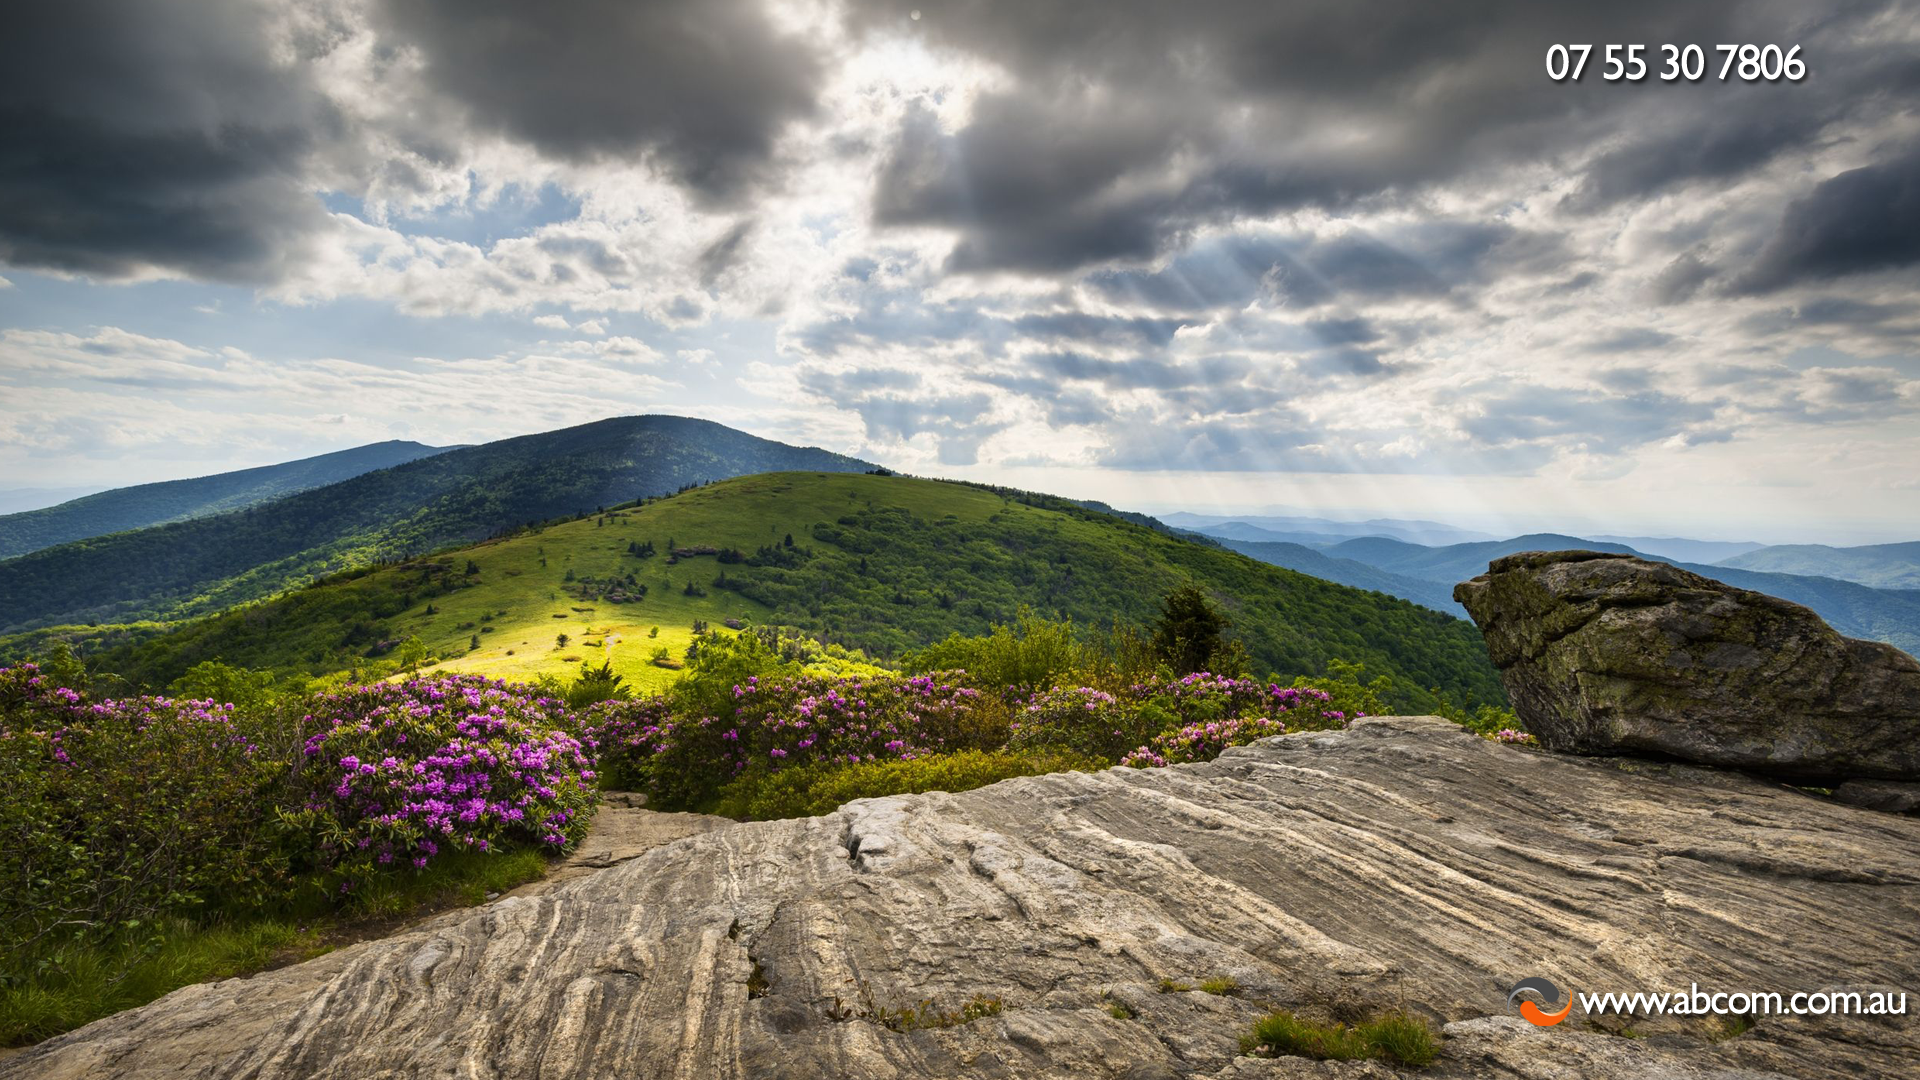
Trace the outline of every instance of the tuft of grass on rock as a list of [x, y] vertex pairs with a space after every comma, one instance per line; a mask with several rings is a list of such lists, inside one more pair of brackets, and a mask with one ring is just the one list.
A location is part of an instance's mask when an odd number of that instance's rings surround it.
[[1295, 1056], [1338, 1061], [1377, 1059], [1408, 1067], [1422, 1067], [1434, 1061], [1439, 1051], [1439, 1038], [1426, 1021], [1404, 1013], [1391, 1013], [1350, 1026], [1338, 1023], [1318, 1024], [1283, 1009], [1260, 1019], [1241, 1040], [1242, 1052], [1259, 1057]]
[[1230, 976], [1219, 976], [1202, 981], [1197, 988], [1206, 993], [1218, 996], [1239, 996], [1242, 991], [1240, 984]]

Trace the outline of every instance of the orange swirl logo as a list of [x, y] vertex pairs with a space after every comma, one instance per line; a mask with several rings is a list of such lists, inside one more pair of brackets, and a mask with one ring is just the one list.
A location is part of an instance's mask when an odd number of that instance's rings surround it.
[[1530, 1000], [1520, 1000], [1518, 1007], [1519, 1014], [1531, 1023], [1543, 1027], [1557, 1025], [1569, 1015], [1573, 1003], [1571, 994], [1567, 995], [1566, 1003], [1560, 1004], [1562, 994], [1555, 984], [1544, 978], [1530, 977], [1517, 982], [1507, 996], [1509, 1006], [1513, 1005], [1516, 998], [1524, 992], [1530, 991], [1538, 996], [1550, 1008], [1558, 1005], [1558, 1012], [1547, 1012]]

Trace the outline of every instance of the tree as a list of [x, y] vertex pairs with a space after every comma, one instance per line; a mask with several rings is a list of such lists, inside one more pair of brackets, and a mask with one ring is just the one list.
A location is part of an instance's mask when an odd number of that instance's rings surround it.
[[1154, 632], [1153, 641], [1156, 655], [1179, 675], [1207, 670], [1217, 655], [1223, 657], [1229, 648], [1223, 632], [1232, 624], [1213, 605], [1197, 586], [1190, 584], [1174, 590], [1163, 599], [1161, 613]]
[[556, 648], [565, 648], [571, 639], [566, 633], [563, 632], [556, 635]]
[[479, 574], [481, 571], [479, 565], [473, 559], [467, 559], [465, 569], [465, 575], [470, 576]]
[[480, 639], [477, 633], [470, 637], [469, 651], [477, 650], [480, 646]]
[[592, 667], [588, 661], [582, 661], [580, 673], [572, 683], [565, 687], [562, 695], [570, 707], [580, 711], [603, 701], [628, 699], [632, 695], [625, 685], [623, 677], [613, 672], [609, 662], [605, 662], [598, 668]]
[[413, 635], [404, 641], [397, 649], [397, 660], [400, 668], [414, 674], [427, 659], [427, 647], [419, 635]]

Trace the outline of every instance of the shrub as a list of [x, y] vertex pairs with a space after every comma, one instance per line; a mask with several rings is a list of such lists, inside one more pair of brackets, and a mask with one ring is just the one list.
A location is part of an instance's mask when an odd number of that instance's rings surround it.
[[1125, 702], [1111, 694], [1089, 687], [1059, 687], [1037, 694], [1023, 707], [1016, 709], [1011, 746], [1019, 748], [1054, 747], [1112, 762], [1150, 738], [1167, 720], [1162, 716], [1145, 714], [1133, 703]]
[[560, 702], [475, 676], [449, 676], [356, 687], [318, 698], [307, 721], [313, 731], [304, 748], [303, 808], [290, 817], [312, 833], [323, 867], [347, 879], [406, 864], [424, 868], [444, 844], [455, 850], [486, 851], [523, 844], [558, 852], [584, 835], [595, 800], [592, 763], [581, 743], [564, 729], [573, 722]]
[[1160, 765], [1181, 761], [1208, 760], [1228, 746], [1283, 732], [1291, 725], [1306, 727], [1336, 726], [1346, 719], [1339, 711], [1325, 709], [1329, 696], [1317, 690], [1263, 684], [1199, 671], [1179, 678], [1134, 685], [1118, 696], [1089, 687], [1058, 687], [1035, 696], [1019, 713], [1012, 746], [1056, 745], [1084, 754], [1135, 765]]
[[593, 706], [582, 716], [582, 728], [588, 746], [594, 751], [601, 786], [617, 790], [644, 790], [648, 782], [644, 771], [655, 750], [662, 728], [672, 724], [671, 708], [665, 698], [652, 694], [646, 697], [610, 699]]
[[1192, 724], [1154, 736], [1149, 743], [1126, 754], [1119, 763], [1130, 767], [1143, 768], [1212, 760], [1228, 747], [1248, 744], [1258, 739], [1286, 733], [1284, 722], [1257, 717], [1247, 717], [1228, 720]]
[[850, 765], [820, 764], [737, 780], [725, 788], [717, 806], [721, 813], [750, 820], [818, 816], [856, 799], [933, 791], [962, 792], [1014, 777], [1069, 771], [1086, 771], [1105, 767], [1103, 762], [1057, 749], [1020, 750], [965, 750], [902, 761], [886, 761]]
[[1010, 687], [1023, 696], [1051, 684], [1080, 665], [1086, 654], [1077, 641], [1072, 620], [1051, 621], [1040, 617], [1024, 606], [1017, 612], [1014, 625], [993, 624], [987, 636], [964, 637], [955, 632], [940, 642], [905, 654], [900, 661], [907, 672], [965, 671], [975, 687], [997, 691]]
[[928, 676], [906, 678], [833, 678], [805, 675], [766, 679], [751, 675], [729, 689], [729, 705], [705, 715], [685, 709], [684, 700], [704, 705], [710, 697], [702, 688], [683, 693], [678, 686], [672, 701], [606, 705], [590, 717], [590, 737], [619, 749], [615, 754], [624, 780], [637, 783], [657, 807], [687, 808], [705, 805], [727, 784], [743, 776], [760, 776], [817, 763], [853, 764], [889, 760], [908, 760], [935, 752], [978, 744], [984, 737], [976, 718], [980, 702], [979, 692]]
[[262, 752], [229, 705], [151, 696], [89, 703], [71, 689], [54, 685], [32, 665], [0, 670], [0, 936], [5, 957], [0, 982], [22, 975], [10, 969], [52, 941], [98, 941], [144, 934], [167, 913], [262, 900], [284, 887], [286, 864], [272, 812], [283, 765]]

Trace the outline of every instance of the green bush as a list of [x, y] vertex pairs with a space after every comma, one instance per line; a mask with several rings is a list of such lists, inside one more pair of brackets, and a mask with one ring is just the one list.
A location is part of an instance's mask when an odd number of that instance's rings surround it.
[[1023, 707], [1016, 709], [1010, 747], [1023, 750], [1048, 748], [1113, 763], [1163, 730], [1178, 723], [1178, 715], [1151, 702], [1127, 701], [1096, 688], [1061, 686], [1039, 693]]
[[884, 761], [843, 766], [815, 765], [736, 781], [724, 790], [717, 810], [725, 815], [754, 820], [818, 816], [856, 799], [933, 791], [961, 792], [1014, 777], [1069, 771], [1088, 771], [1102, 768], [1106, 763], [1061, 750], [965, 750], [902, 761]]
[[1077, 640], [1071, 619], [1052, 621], [1040, 617], [1026, 607], [1021, 607], [1012, 625], [994, 623], [987, 635], [969, 637], [954, 632], [941, 641], [901, 656], [902, 670], [913, 673], [965, 671], [969, 685], [996, 692], [1010, 687], [1023, 694], [1053, 684], [1058, 678], [1076, 670], [1088, 656]]
[[0, 983], [26, 976], [14, 966], [29, 956], [59, 958], [38, 948], [44, 943], [104, 941], [146, 936], [159, 918], [203, 908], [257, 904], [280, 894], [287, 882], [286, 836], [274, 814], [287, 764], [260, 751], [245, 724], [227, 704], [148, 697], [88, 704], [71, 690], [53, 685], [31, 664], [0, 671], [0, 898], [0, 940], [8, 960], [0, 966]]

